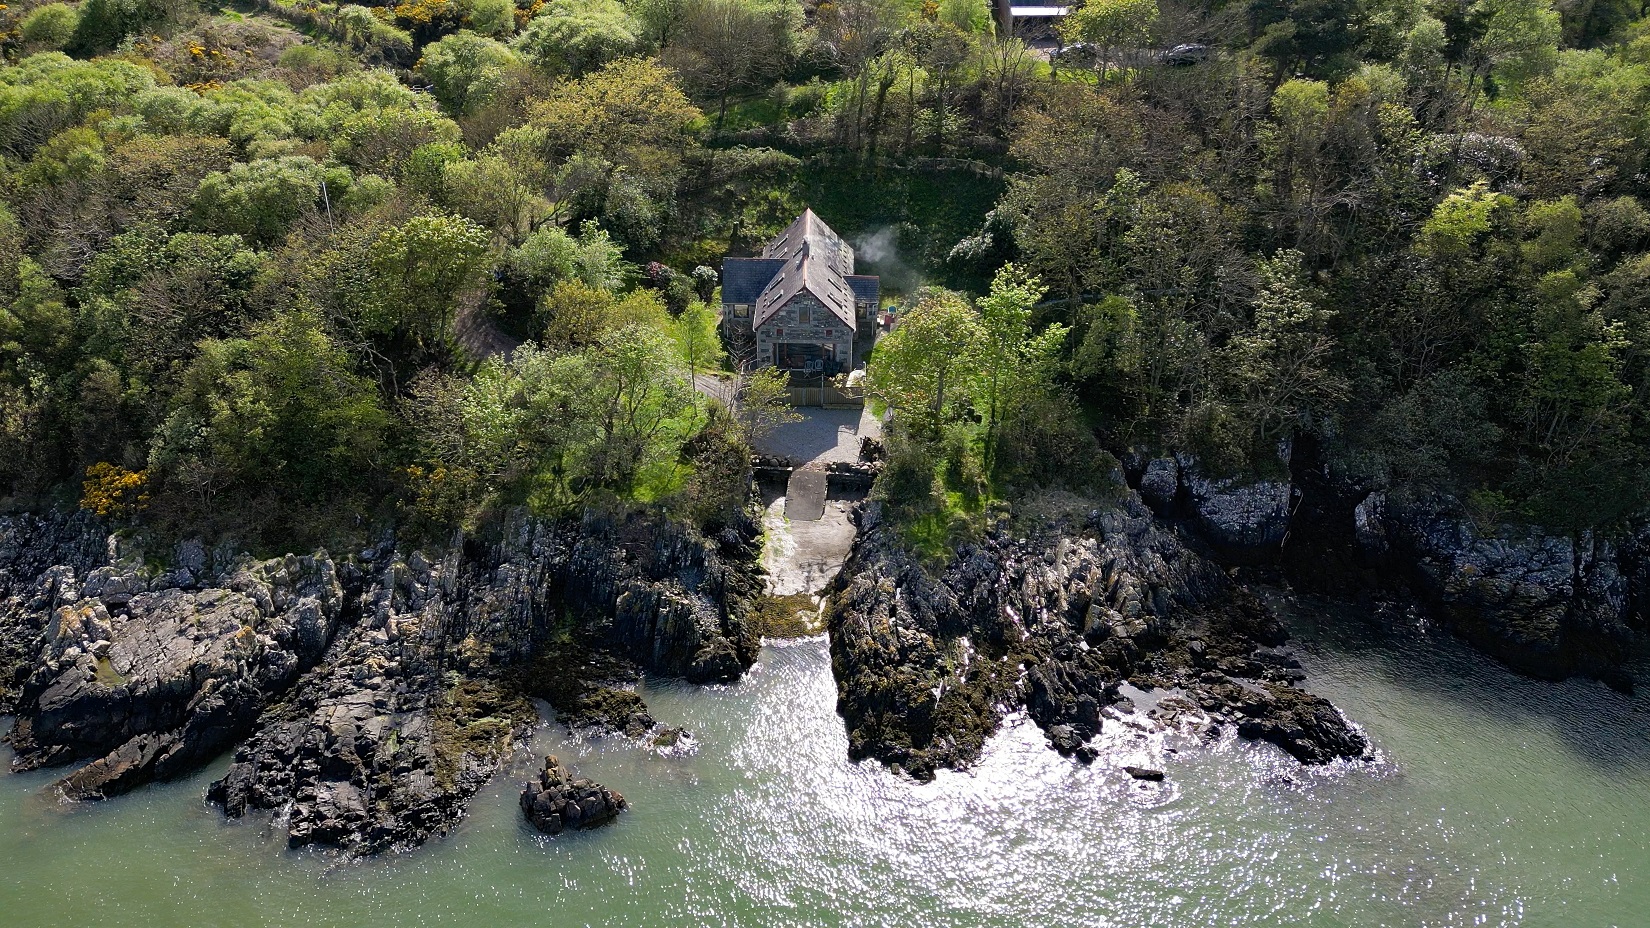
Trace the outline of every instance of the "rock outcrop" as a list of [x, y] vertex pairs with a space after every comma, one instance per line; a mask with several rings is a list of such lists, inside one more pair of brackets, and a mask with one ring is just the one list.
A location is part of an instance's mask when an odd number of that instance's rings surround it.
[[[32, 768], [93, 759], [59, 784], [69, 798], [96, 799], [191, 771], [243, 738], [226, 775], [208, 790], [231, 817], [258, 811], [276, 812], [292, 846], [319, 845], [360, 854], [407, 848], [448, 831], [536, 717], [526, 695], [555, 684], [532, 675], [572, 671], [540, 658], [575, 638], [609, 663], [702, 681], [732, 680], [754, 661], [760, 641], [744, 618], [758, 590], [754, 523], [733, 526], [714, 540], [657, 519], [591, 516], [566, 522], [510, 521], [489, 539], [472, 538], [437, 561], [386, 543], [341, 561], [324, 554], [259, 561], [184, 545], [166, 571], [150, 570], [87, 517], [0, 520], [0, 655], [8, 680], [17, 680], [16, 766]], [[634, 694], [581, 680], [567, 690], [589, 697], [589, 723], [650, 733], [656, 727]]]
[[520, 805], [526, 818], [542, 832], [555, 835], [569, 829], [589, 829], [598, 827], [614, 820], [628, 805], [623, 796], [586, 778], [576, 778], [554, 755], [545, 757], [545, 765], [535, 782], [529, 783], [520, 794]]
[[344, 598], [334, 564], [325, 554], [272, 560], [243, 567], [216, 586], [194, 589], [171, 585], [192, 580], [186, 572], [153, 578], [107, 566], [95, 569], [78, 586], [63, 576], [53, 586], [51, 614], [35, 662], [17, 703], [18, 722], [9, 737], [17, 752], [13, 766], [26, 770], [95, 757], [60, 783], [68, 798], [100, 798], [193, 769], [246, 733], [269, 702], [282, 693], [319, 658], [333, 632]]
[[1279, 662], [1256, 659], [1259, 646], [1282, 642], [1283, 628], [1264, 606], [1231, 581], [1220, 567], [1185, 547], [1133, 494], [1101, 502], [1063, 500], [1070, 515], [1051, 519], [1019, 536], [1000, 529], [961, 549], [936, 577], [910, 557], [874, 502], [860, 512], [861, 538], [835, 586], [828, 615], [834, 669], [852, 756], [876, 758], [925, 779], [941, 767], [967, 766], [1010, 706], [1023, 705], [1057, 750], [1091, 760], [1087, 742], [1100, 731], [1104, 710], [1120, 702], [1119, 684], [1182, 689], [1198, 701], [1223, 707], [1220, 721], [1250, 720], [1239, 734], [1273, 741], [1307, 763], [1363, 754], [1363, 737], [1331, 707], [1323, 717], [1305, 710], [1313, 698], [1291, 687], [1298, 674]]
[[1457, 505], [1445, 498], [1398, 505], [1377, 496], [1365, 510], [1375, 525], [1370, 532], [1371, 543], [1384, 546], [1386, 557], [1406, 570], [1413, 585], [1452, 629], [1470, 643], [1522, 673], [1555, 680], [1578, 674], [1596, 677], [1618, 686], [1631, 685], [1622, 668], [1632, 649], [1638, 602], [1632, 594], [1638, 565], [1634, 535], [1623, 545], [1588, 534], [1575, 538], [1545, 534], [1527, 527], [1503, 526], [1493, 531], [1480, 530]]
[[85, 513], [68, 516], [57, 514], [40, 517], [27, 514], [0, 517], [0, 714], [13, 714], [20, 688], [34, 668], [42, 631], [52, 615], [60, 588], [71, 591], [79, 578], [109, 561], [109, 536]]
[[1632, 649], [1635, 632], [1650, 625], [1650, 557], [1650, 533], [1641, 527], [1608, 538], [1591, 534], [1575, 539], [1526, 526], [1504, 526], [1488, 532], [1477, 527], [1457, 501], [1442, 497], [1396, 504], [1364, 483], [1336, 470], [1319, 442], [1306, 437], [1291, 444], [1288, 479], [1213, 479], [1189, 455], [1129, 458], [1129, 479], [1154, 512], [1182, 527], [1211, 554], [1227, 564], [1281, 566], [1298, 588], [1331, 593], [1380, 588], [1381, 595], [1416, 596], [1447, 626], [1477, 648], [1523, 673], [1551, 680], [1585, 674], [1622, 688], [1632, 684], [1623, 666]]
[[1136, 457], [1128, 469], [1142, 499], [1160, 516], [1184, 523], [1223, 559], [1233, 563], [1256, 564], [1276, 559], [1288, 534], [1295, 497], [1289, 480], [1249, 477], [1216, 477], [1209, 475], [1194, 456], [1181, 454], [1152, 458]]
[[[589, 703], [585, 724], [603, 724], [640, 736], [656, 727], [635, 694], [591, 684], [578, 670], [591, 662], [611, 666], [632, 662], [657, 673], [704, 681], [734, 679], [754, 661], [759, 642], [744, 629], [741, 592], [756, 587], [745, 561], [750, 535], [737, 534], [713, 543], [657, 521], [588, 519], [572, 524], [513, 523], [492, 543], [471, 542], [442, 562], [383, 555], [361, 598], [360, 620], [335, 645], [322, 670], [298, 686], [296, 699], [263, 721], [256, 735], [238, 750], [229, 773], [210, 793], [232, 817], [253, 810], [287, 810], [288, 843], [336, 846], [356, 854], [408, 848], [449, 830], [535, 717], [524, 696], [568, 693]], [[579, 641], [579, 661], [564, 660], [574, 640]], [[587, 640], [617, 652], [590, 654]]]

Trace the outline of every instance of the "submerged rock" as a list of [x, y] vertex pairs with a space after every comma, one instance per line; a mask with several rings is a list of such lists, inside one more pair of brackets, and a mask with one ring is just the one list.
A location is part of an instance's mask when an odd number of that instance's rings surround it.
[[629, 806], [622, 795], [585, 778], [575, 778], [569, 770], [553, 755], [545, 757], [545, 765], [536, 782], [529, 783], [520, 794], [520, 805], [526, 818], [541, 831], [554, 836], [568, 829], [589, 829], [599, 827], [614, 819]]

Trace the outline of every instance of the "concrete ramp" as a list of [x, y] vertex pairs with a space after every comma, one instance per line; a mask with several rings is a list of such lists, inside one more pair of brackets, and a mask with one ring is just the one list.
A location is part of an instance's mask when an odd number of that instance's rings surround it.
[[793, 521], [818, 521], [824, 514], [827, 491], [827, 475], [825, 471], [805, 468], [794, 471], [789, 479], [786, 492], [786, 517]]

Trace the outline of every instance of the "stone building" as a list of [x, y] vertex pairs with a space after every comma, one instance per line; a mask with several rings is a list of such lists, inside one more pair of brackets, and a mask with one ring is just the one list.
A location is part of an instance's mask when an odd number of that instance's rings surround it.
[[854, 274], [854, 251], [809, 208], [755, 258], [725, 258], [722, 273], [723, 320], [731, 340], [754, 346], [754, 360], [761, 366], [777, 366], [781, 369], [832, 374], [854, 368], [857, 348], [867, 347], [873, 338], [880, 299], [879, 278]]

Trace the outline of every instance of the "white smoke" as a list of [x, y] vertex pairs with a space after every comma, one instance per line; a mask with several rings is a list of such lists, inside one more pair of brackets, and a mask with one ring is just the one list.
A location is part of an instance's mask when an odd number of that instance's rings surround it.
[[856, 260], [856, 273], [877, 275], [881, 277], [883, 293], [907, 293], [915, 290], [922, 282], [920, 273], [902, 257], [899, 247], [899, 228], [895, 226], [883, 226], [853, 240]]

